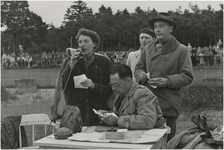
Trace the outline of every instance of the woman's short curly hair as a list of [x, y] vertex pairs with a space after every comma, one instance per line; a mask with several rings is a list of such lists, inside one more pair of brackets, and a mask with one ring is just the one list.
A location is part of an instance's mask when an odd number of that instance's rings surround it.
[[78, 40], [80, 35], [82, 35], [89, 36], [92, 40], [95, 45], [94, 51], [95, 49], [95, 51], [99, 48], [100, 44], [100, 37], [95, 31], [86, 29], [87, 28], [81, 28], [78, 32], [75, 38], [76, 38], [77, 42]]

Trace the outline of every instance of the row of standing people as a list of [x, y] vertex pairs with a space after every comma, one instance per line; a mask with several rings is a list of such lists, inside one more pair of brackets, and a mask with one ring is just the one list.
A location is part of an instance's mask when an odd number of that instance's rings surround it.
[[[63, 100], [65, 104], [78, 106], [80, 110], [83, 121], [86, 126], [98, 125], [102, 120], [105, 125], [115, 125], [122, 128], [133, 129], [150, 129], [164, 126], [164, 122], [171, 128], [171, 132], [168, 137], [168, 140], [174, 136], [176, 131], [176, 120], [180, 114], [181, 104], [180, 88], [191, 83], [193, 79], [193, 70], [190, 56], [185, 46], [177, 41], [175, 37], [170, 34], [177, 26], [170, 14], [166, 13], [159, 13], [156, 18], [149, 21], [149, 26], [154, 30], [148, 29], [141, 29], [139, 38], [141, 45], [140, 50], [134, 54], [132, 58], [128, 58], [127, 64], [121, 64], [115, 65], [112, 69], [112, 62], [106, 57], [95, 53], [99, 46], [100, 38], [96, 32], [86, 29], [80, 29], [76, 36], [79, 47], [76, 51], [64, 60], [59, 72], [54, 97], [55, 100], [51, 108], [52, 112], [52, 120], [60, 119], [62, 112], [59, 106]], [[85, 88], [77, 88], [72, 77], [84, 74], [87, 77], [79, 83]], [[105, 114], [111, 110], [117, 115], [100, 117], [93, 112], [93, 108]], [[128, 57], [132, 56], [131, 52]], [[130, 59], [130, 64], [128, 63]]]
[[214, 65], [214, 64], [218, 65], [222, 65], [223, 63], [223, 47], [220, 38], [216, 45], [213, 45], [213, 47], [209, 46], [210, 47], [199, 47], [197, 48], [193, 47], [193, 49], [190, 43], [189, 42], [187, 48], [191, 56], [192, 60], [192, 62], [194, 66], [198, 64], [203, 65]]

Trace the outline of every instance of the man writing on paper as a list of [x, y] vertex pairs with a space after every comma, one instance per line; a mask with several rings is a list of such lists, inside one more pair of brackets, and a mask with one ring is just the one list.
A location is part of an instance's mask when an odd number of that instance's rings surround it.
[[108, 111], [102, 110], [98, 111], [103, 114], [103, 117], [100, 117], [102, 121], [108, 125], [118, 125], [119, 128], [136, 129], [150, 129], [156, 127], [163, 127], [166, 120], [163, 119], [162, 112], [158, 103], [157, 97], [146, 87], [142, 85], [137, 84], [132, 78], [132, 73], [131, 68], [124, 64], [120, 64], [115, 66], [112, 70], [110, 74], [110, 84], [114, 93], [119, 94], [118, 98], [114, 101], [113, 106], [113, 111], [116, 115], [109, 113], [112, 115], [108, 115]]

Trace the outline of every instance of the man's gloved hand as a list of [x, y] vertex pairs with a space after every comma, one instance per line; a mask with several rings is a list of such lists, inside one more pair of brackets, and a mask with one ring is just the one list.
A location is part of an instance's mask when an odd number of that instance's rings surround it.
[[169, 79], [167, 78], [159, 77], [157, 78], [150, 78], [148, 82], [150, 85], [151, 86], [155, 88], [158, 87], [164, 87], [168, 86]]

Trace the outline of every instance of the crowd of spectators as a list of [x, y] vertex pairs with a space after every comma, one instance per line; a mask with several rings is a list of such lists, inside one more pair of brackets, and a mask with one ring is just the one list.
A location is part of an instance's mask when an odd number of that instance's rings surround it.
[[[66, 56], [65, 51], [61, 52], [57, 52], [51, 51], [53, 52], [44, 52], [40, 55], [41, 54], [36, 54], [20, 53], [17, 57], [14, 53], [10, 54], [2, 53], [1, 62], [2, 60], [1, 67], [3, 69], [15, 69], [36, 68], [59, 68], [63, 60]], [[190, 42], [187, 46], [190, 53], [191, 54], [192, 62], [194, 66], [199, 65], [222, 65], [223, 63], [223, 49], [222, 44], [218, 45], [218, 43], [212, 47], [202, 47], [195, 48], [197, 47], [191, 47]], [[115, 51], [117, 52], [97, 52], [104, 55], [107, 55], [113, 63], [115, 65], [120, 63], [125, 64], [128, 56], [129, 52]]]
[[214, 65], [222, 65], [223, 63], [223, 49], [222, 45], [215, 45], [207, 47], [197, 47], [199, 48], [193, 47], [193, 49], [189, 43], [188, 46], [187, 46], [190, 53], [191, 54], [192, 62], [194, 66], [199, 65], [211, 66]]
[[65, 54], [62, 52], [56, 52], [56, 53], [53, 51], [48, 53], [44, 52], [40, 55], [36, 54], [28, 54], [27, 52], [23, 53], [24, 52], [19, 53], [16, 57], [15, 53], [9, 54], [3, 53], [1, 59], [2, 63], [1, 64], [1, 68], [4, 69], [17, 69], [36, 68], [59, 68], [62, 62], [65, 57]]

